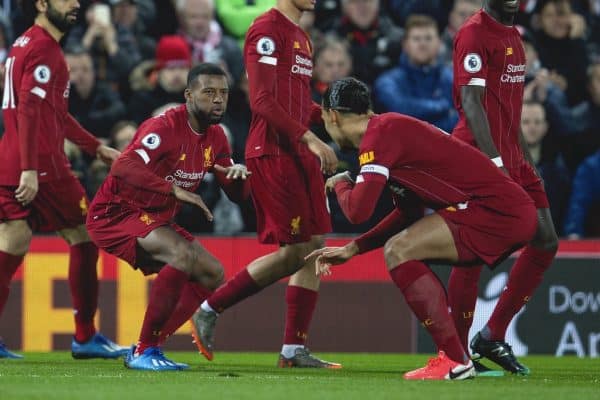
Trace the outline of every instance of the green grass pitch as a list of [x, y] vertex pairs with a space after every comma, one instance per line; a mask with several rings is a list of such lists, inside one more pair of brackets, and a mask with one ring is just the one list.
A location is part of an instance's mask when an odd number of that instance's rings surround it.
[[521, 360], [532, 369], [530, 377], [507, 376], [500, 378], [480, 378], [459, 382], [409, 382], [400, 378], [403, 372], [424, 365], [429, 357], [425, 355], [384, 354], [317, 354], [325, 359], [344, 363], [343, 370], [313, 370], [279, 369], [274, 366], [277, 356], [273, 353], [216, 353], [214, 362], [208, 362], [195, 353], [168, 352], [167, 356], [177, 361], [190, 363], [191, 367], [189, 371], [157, 373], [133, 371], [124, 368], [121, 360], [73, 360], [67, 352], [25, 353], [26, 359], [18, 361], [0, 360], [0, 400], [25, 399], [77, 399], [90, 400], [121, 399], [125, 400], [178, 399], [277, 399], [282, 400], [303, 399], [355, 399], [368, 400], [391, 399], [429, 400], [448, 399], [500, 399], [513, 400], [558, 399], [577, 400], [600, 399], [600, 359], [590, 359], [542, 357], [525, 357]]

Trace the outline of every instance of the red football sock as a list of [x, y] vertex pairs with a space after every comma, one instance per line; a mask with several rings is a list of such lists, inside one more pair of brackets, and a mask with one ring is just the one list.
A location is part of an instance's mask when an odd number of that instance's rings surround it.
[[524, 248], [511, 270], [505, 290], [503, 291], [495, 308], [486, 326], [487, 326], [490, 336], [485, 338], [489, 340], [504, 340], [507, 327], [513, 318], [529, 300], [538, 286], [542, 282], [544, 272], [549, 268], [555, 255], [555, 251], [548, 251], [536, 248], [529, 245]]
[[150, 292], [150, 296], [142, 327], [138, 344], [136, 350], [136, 354], [142, 354], [146, 348], [158, 346], [160, 342], [161, 332], [165, 325], [171, 316], [182, 294], [184, 287], [189, 279], [189, 274], [179, 270], [169, 265], [165, 265], [161, 270], [154, 281]]
[[98, 293], [97, 263], [98, 257], [98, 249], [93, 242], [85, 242], [76, 245], [70, 246], [69, 269], [68, 278], [74, 312], [75, 324], [75, 340], [80, 343], [86, 342], [95, 334], [94, 317], [97, 309]]
[[262, 290], [250, 275], [246, 268], [238, 273], [215, 291], [207, 301], [212, 309], [219, 313], [246, 298]]
[[0, 316], [8, 298], [9, 293], [10, 289], [10, 283], [13, 276], [16, 271], [23, 260], [24, 256], [17, 256], [0, 251]]
[[448, 282], [448, 304], [450, 308], [452, 316], [460, 341], [466, 351], [468, 348], [468, 339], [469, 331], [472, 325], [474, 312], [477, 299], [479, 279], [483, 266], [475, 266], [473, 267], [453, 267]]
[[187, 321], [188, 321], [196, 310], [205, 299], [209, 297], [212, 292], [208, 289], [195, 282], [187, 282], [183, 289], [181, 296], [176, 306], [169, 319], [163, 327], [160, 342], [162, 343]]
[[443, 286], [427, 265], [420, 261], [413, 260], [401, 264], [390, 271], [392, 279], [402, 292], [407, 303], [421, 323], [431, 335], [439, 350], [443, 350], [449, 358], [457, 362], [465, 363], [468, 358], [460, 342], [452, 319], [448, 311], [446, 296]]
[[283, 344], [293, 344], [304, 345], [306, 341], [308, 330], [318, 298], [318, 292], [316, 291], [297, 286], [288, 286], [286, 290], [286, 300], [287, 306], [285, 332]]

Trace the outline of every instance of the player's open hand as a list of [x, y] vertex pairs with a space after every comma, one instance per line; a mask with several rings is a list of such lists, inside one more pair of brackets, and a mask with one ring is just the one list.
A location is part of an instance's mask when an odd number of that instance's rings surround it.
[[344, 171], [346, 172], [339, 173], [327, 179], [326, 183], [325, 184], [325, 190], [328, 191], [333, 191], [337, 183], [343, 181], [347, 181], [351, 183], [353, 183], [351, 176], [349, 171]]
[[246, 166], [242, 164], [235, 164], [231, 166], [227, 167], [217, 164], [216, 163], [213, 167], [215, 171], [225, 175], [227, 179], [239, 179], [246, 180], [251, 174], [251, 172], [247, 170]]
[[311, 131], [307, 131], [302, 137], [302, 141], [307, 144], [309, 150], [319, 158], [321, 163], [321, 172], [328, 174], [333, 174], [337, 170], [338, 160], [336, 155], [333, 149], [321, 140], [313, 133]]
[[178, 200], [195, 205], [201, 209], [202, 209], [208, 221], [213, 221], [213, 215], [200, 196], [194, 193], [190, 192], [175, 185], [173, 185], [172, 193]]
[[121, 154], [119, 151], [113, 148], [104, 145], [100, 145], [97, 150], [96, 153], [98, 158], [106, 164], [110, 166]]
[[359, 252], [355, 242], [351, 242], [344, 247], [326, 247], [314, 251], [304, 258], [306, 260], [316, 256], [315, 265], [315, 271], [316, 275], [330, 275], [331, 273], [330, 266], [342, 264], [350, 259]]
[[24, 206], [28, 205], [35, 197], [38, 191], [39, 186], [38, 183], [38, 177], [37, 170], [25, 170], [21, 172], [19, 185], [15, 192], [15, 196], [17, 200]]

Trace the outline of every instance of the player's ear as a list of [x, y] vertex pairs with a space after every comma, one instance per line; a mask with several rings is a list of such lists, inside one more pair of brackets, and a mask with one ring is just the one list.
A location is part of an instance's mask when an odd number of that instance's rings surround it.
[[192, 96], [191, 91], [189, 88], [186, 88], [184, 91], [184, 99], [185, 97], [186, 101], [190, 101], [192, 100]]
[[37, 0], [35, 4], [36, 8], [38, 11], [39, 12], [46, 12], [47, 10], [48, 4], [48, 0]]

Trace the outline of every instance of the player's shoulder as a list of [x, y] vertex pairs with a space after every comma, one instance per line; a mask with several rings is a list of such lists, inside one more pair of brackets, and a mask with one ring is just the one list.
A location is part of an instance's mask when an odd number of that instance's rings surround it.
[[482, 33], [484, 34], [488, 30], [483, 17], [483, 11], [481, 10], [476, 13], [467, 19], [463, 25], [457, 33], [457, 40], [460, 38], [467, 37], [480, 38]]
[[247, 39], [250, 39], [263, 36], [278, 37], [280, 33], [286, 29], [287, 25], [281, 18], [285, 18], [281, 13], [274, 8], [273, 8], [257, 17], [247, 31]]

